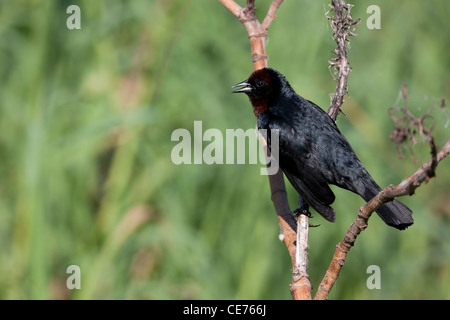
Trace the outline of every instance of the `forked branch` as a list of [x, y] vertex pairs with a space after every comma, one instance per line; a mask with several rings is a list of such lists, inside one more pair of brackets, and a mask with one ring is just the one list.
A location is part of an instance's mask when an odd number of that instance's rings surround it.
[[[391, 185], [382, 190], [371, 200], [359, 209], [357, 218], [347, 231], [342, 241], [336, 246], [336, 250], [329, 267], [319, 287], [314, 299], [326, 299], [338, 276], [341, 269], [345, 262], [346, 256], [358, 236], [367, 226], [368, 220], [373, 212], [385, 203], [390, 201], [399, 196], [413, 194], [416, 188], [433, 177], [437, 164], [450, 154], [450, 139], [438, 154], [431, 129], [428, 133], [422, 125], [422, 132], [430, 136], [429, 140], [432, 151], [432, 159], [423, 165], [413, 174], [395, 187]], [[308, 274], [308, 217], [300, 215], [297, 224], [297, 235], [293, 228], [295, 224], [289, 206], [282, 172], [279, 170], [277, 174], [269, 176], [272, 199], [282, 231], [282, 238], [289, 252], [293, 268], [293, 278], [291, 286], [291, 293], [294, 299], [311, 299], [311, 287]], [[333, 77], [337, 81], [336, 92], [333, 97], [328, 113], [333, 120], [335, 120], [342, 106], [347, 89], [348, 76], [351, 69], [348, 62], [346, 47], [349, 41], [348, 36], [355, 36], [354, 29], [361, 19], [353, 20], [350, 12], [352, 5], [347, 4], [345, 0], [331, 0], [330, 9], [326, 14], [333, 30], [333, 37], [336, 41], [337, 47], [335, 51], [336, 57], [330, 61], [330, 71]], [[284, 0], [273, 0], [267, 14], [262, 23], [259, 22], [255, 14], [255, 0], [247, 0], [245, 9], [241, 7], [233, 0], [219, 0], [246, 28], [251, 44], [253, 66], [255, 70], [267, 67], [266, 45], [267, 35], [267, 30], [275, 17], [275, 12]], [[267, 143], [262, 139], [267, 153]], [[335, 77], [334, 73], [338, 73], [338, 78]], [[333, 11], [335, 16], [330, 15]]]
[[[294, 299], [311, 299], [311, 286], [307, 272], [307, 241], [297, 242], [297, 236], [294, 228], [295, 222], [291, 216], [284, 181], [282, 170], [273, 175], [269, 175], [269, 179], [273, 203], [277, 214], [282, 233], [281, 237], [287, 248], [290, 255], [293, 268], [293, 279], [291, 285], [291, 293]], [[236, 16], [246, 29], [250, 40], [254, 70], [257, 70], [268, 66], [267, 61], [266, 49], [267, 31], [271, 23], [276, 16], [275, 13], [284, 0], [274, 0], [271, 4], [266, 16], [261, 24], [258, 20], [255, 13], [255, 0], [247, 0], [245, 9], [241, 7], [232, 0], [219, 0], [226, 8]], [[300, 214], [297, 224], [297, 234], [308, 235], [308, 217]], [[267, 143], [262, 139], [267, 154]]]

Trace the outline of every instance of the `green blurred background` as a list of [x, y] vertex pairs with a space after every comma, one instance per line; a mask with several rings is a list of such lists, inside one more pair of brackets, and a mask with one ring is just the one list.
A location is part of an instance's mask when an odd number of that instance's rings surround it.
[[[245, 28], [216, 0], [105, 0], [89, 1], [37, 0], [0, 0], [0, 299], [290, 299], [291, 264], [286, 248], [278, 239], [279, 229], [271, 200], [267, 176], [260, 175], [261, 165], [173, 165], [171, 133], [179, 127], [193, 132], [194, 119], [203, 121], [203, 129], [255, 128], [255, 118], [245, 95], [231, 95], [230, 86], [245, 79], [252, 70], [249, 43]], [[348, 52], [352, 69], [349, 80], [349, 94], [337, 123], [379, 185], [397, 184], [417, 169], [404, 147], [405, 158], [401, 161], [388, 133], [395, 127], [386, 110], [392, 106], [404, 106], [399, 94], [402, 82], [409, 83], [409, 107], [418, 116], [434, 105], [435, 133], [439, 147], [449, 138], [448, 111], [438, 108], [441, 97], [450, 97], [450, 50], [449, 1], [424, 2], [419, 0], [385, 1], [357, 1], [351, 14], [362, 19]], [[384, 225], [376, 215], [370, 220], [368, 229], [357, 239], [329, 299], [450, 299], [450, 174], [448, 158], [439, 165], [436, 178], [419, 188], [414, 196], [401, 198], [414, 212], [415, 224], [403, 233]], [[297, 92], [327, 109], [336, 85], [327, 69], [335, 46], [325, 14], [328, 1], [284, 1], [269, 31], [268, 53], [270, 66], [283, 72]], [[337, 223], [327, 223], [316, 212], [311, 222], [322, 225], [310, 231], [309, 272], [316, 289], [338, 244], [363, 201], [356, 195], [334, 188], [337, 198], [334, 207], [337, 212]], [[66, 288], [67, 267], [74, 264], [81, 267], [81, 290], [70, 290]], [[73, 3], [81, 7], [81, 30], [68, 30], [66, 8]], [[381, 30], [368, 30], [366, 7], [375, 4], [381, 7]], [[381, 268], [381, 290], [369, 290], [366, 284], [370, 264]], [[429, 160], [428, 145], [420, 143], [413, 148], [420, 163]], [[262, 19], [271, 1], [257, 0], [258, 14]], [[296, 192], [288, 185], [290, 205], [295, 208]]]

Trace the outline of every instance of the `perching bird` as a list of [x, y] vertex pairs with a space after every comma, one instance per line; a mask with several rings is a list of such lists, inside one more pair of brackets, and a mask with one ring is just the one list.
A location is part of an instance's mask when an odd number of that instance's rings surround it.
[[[268, 133], [268, 145], [271, 146], [269, 131], [275, 129], [279, 130], [279, 166], [301, 197], [320, 214], [327, 220], [331, 222], [335, 222], [335, 211], [330, 206], [336, 198], [328, 184], [332, 184], [351, 191], [359, 195], [366, 201], [371, 200], [381, 189], [371, 176], [358, 158], [348, 142], [329, 115], [312, 102], [298, 95], [291, 87], [283, 75], [277, 71], [269, 68], [265, 68], [253, 72], [248, 79], [232, 87], [241, 87], [232, 93], [242, 92], [247, 94], [250, 100], [257, 119], [257, 129], [266, 129]], [[398, 229], [402, 230], [413, 224], [412, 211], [401, 202], [394, 200], [383, 205], [376, 211], [385, 223]]]

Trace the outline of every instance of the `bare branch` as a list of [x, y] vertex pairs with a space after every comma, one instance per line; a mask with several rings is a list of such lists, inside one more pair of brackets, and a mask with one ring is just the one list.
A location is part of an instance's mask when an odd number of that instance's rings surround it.
[[241, 13], [242, 15], [243, 8], [238, 5], [234, 0], [219, 0], [229, 11], [239, 19], [240, 19]]
[[311, 300], [311, 285], [309, 280], [308, 267], [308, 241], [309, 219], [306, 215], [301, 214], [298, 217], [297, 223], [296, 256], [295, 262], [293, 270], [293, 280], [291, 286], [291, 293], [294, 300], [306, 299]]
[[281, 4], [284, 1], [282, 0], [273, 0], [265, 17], [262, 23], [263, 28], [266, 30], [270, 27], [270, 25], [276, 16], [275, 14], [278, 8]]
[[[349, 41], [348, 36], [355, 36], [354, 30], [359, 23], [361, 19], [353, 20], [350, 12], [353, 5], [347, 4], [345, 0], [332, 0], [328, 7], [332, 8], [326, 12], [326, 16], [329, 21], [333, 31], [333, 37], [337, 43], [337, 47], [335, 50], [336, 57], [329, 62], [329, 69], [334, 80], [336, 80], [333, 72], [339, 71], [339, 76], [337, 80], [336, 92], [334, 95], [328, 111], [328, 113], [333, 120], [337, 120], [336, 119], [344, 100], [344, 96], [347, 92], [347, 81], [351, 68], [348, 62], [346, 48]], [[334, 17], [329, 16], [330, 12], [334, 12]]]
[[[297, 240], [295, 229], [295, 222], [292, 217], [287, 198], [283, 174], [280, 169], [276, 174], [268, 176], [271, 190], [271, 198], [277, 214], [282, 233], [281, 237], [287, 248], [290, 255], [293, 268], [293, 280], [291, 286], [291, 293], [294, 299], [311, 299], [311, 286], [308, 277], [302, 272], [300, 277], [296, 270], [296, 257], [298, 246], [296, 246]], [[253, 67], [257, 70], [268, 66], [267, 61], [266, 50], [267, 30], [275, 16], [275, 12], [284, 0], [275, 0], [271, 3], [270, 8], [262, 25], [257, 18], [255, 12], [254, 0], [247, 0], [245, 8], [242, 8], [232, 0], [219, 0], [222, 4], [236, 16], [246, 29], [248, 34], [251, 46]], [[298, 233], [307, 234], [309, 224], [307, 222], [300, 225], [302, 230], [298, 229]], [[269, 154], [267, 144], [264, 138], [260, 136], [267, 156]], [[306, 260], [297, 263], [307, 266], [307, 258], [305, 254]], [[306, 217], [301, 219], [309, 219]]]
[[[308, 217], [304, 215], [300, 215], [297, 221], [297, 234], [295, 231], [295, 225], [287, 199], [284, 180], [282, 171], [279, 169], [275, 175], [269, 175], [269, 179], [272, 197], [273, 202], [278, 216], [278, 220], [281, 228], [281, 239], [285, 244], [290, 255], [293, 268], [293, 276], [290, 288], [291, 294], [294, 300], [311, 300], [311, 286], [307, 271], [308, 261], [307, 257], [308, 239], [308, 232], [309, 228]], [[269, 156], [266, 142], [263, 136], [261, 136], [262, 142], [267, 156]]]
[[[427, 181], [434, 176], [434, 169], [432, 170], [437, 164], [450, 154], [450, 141], [449, 139], [440, 152], [436, 156], [436, 160], [433, 159], [424, 164], [413, 174], [395, 187], [391, 185], [383, 189], [371, 200], [359, 209], [358, 216], [348, 229], [343, 239], [336, 247], [336, 251], [314, 298], [316, 300], [322, 300], [327, 299], [329, 293], [334, 284], [345, 261], [347, 253], [354, 244], [358, 235], [368, 226], [368, 220], [373, 212], [381, 206], [399, 196], [408, 195], [412, 195], [417, 188], [425, 181]], [[433, 176], [429, 176], [430, 172], [433, 172]]]

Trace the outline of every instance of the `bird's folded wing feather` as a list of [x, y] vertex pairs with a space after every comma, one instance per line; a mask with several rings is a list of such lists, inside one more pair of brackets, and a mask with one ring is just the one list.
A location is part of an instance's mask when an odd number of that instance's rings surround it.
[[280, 167], [283, 171], [290, 182], [301, 196], [303, 196], [308, 203], [325, 218], [330, 221], [335, 221], [335, 215], [334, 211], [330, 206], [334, 201], [336, 197], [328, 185], [321, 169], [316, 166], [318, 162], [313, 160], [314, 155], [311, 153], [313, 141], [296, 133], [295, 130], [286, 123], [281, 121], [271, 121], [270, 130], [277, 129], [280, 134], [279, 139], [279, 159]]

